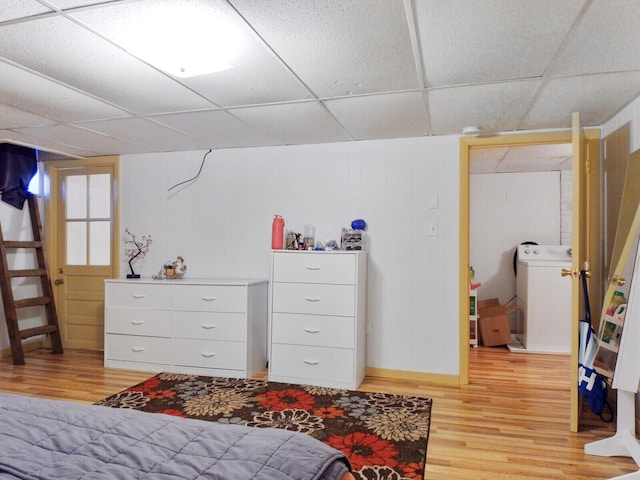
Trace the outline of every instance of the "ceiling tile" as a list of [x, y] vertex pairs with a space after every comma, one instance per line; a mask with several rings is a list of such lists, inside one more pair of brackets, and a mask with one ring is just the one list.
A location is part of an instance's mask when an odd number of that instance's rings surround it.
[[8, 64], [4, 62], [0, 62], [0, 103], [4, 103], [44, 117], [62, 121], [74, 121], [95, 118], [106, 118], [126, 115], [124, 112], [105, 103], [61, 85]]
[[251, 127], [244, 122], [223, 110], [208, 111], [151, 116], [149, 118], [180, 131], [192, 137], [205, 142], [209, 148], [225, 148], [247, 146], [266, 146], [279, 145], [280, 142], [264, 133]]
[[0, 22], [8, 21], [24, 17], [53, 12], [54, 10], [47, 7], [41, 3], [35, 0], [3, 0], [0, 4]]
[[563, 144], [510, 147], [495, 171], [505, 173], [527, 171], [551, 171], [571, 168], [571, 162], [566, 161], [572, 157], [572, 146], [569, 142]]
[[263, 131], [285, 144], [318, 143], [346, 141], [350, 139], [337, 121], [317, 102], [307, 102], [303, 103], [296, 103], [237, 109], [230, 111], [235, 115], [254, 127], [258, 130]]
[[233, 68], [212, 74], [182, 79], [183, 83], [223, 107], [228, 107], [301, 100], [314, 97], [292, 74], [261, 45], [256, 45], [243, 53], [242, 57], [236, 61]]
[[[0, 29], [0, 56], [40, 72], [52, 78], [103, 99], [137, 114], [144, 114], [180, 110], [211, 108], [213, 104], [163, 74], [136, 59], [120, 49], [64, 17], [53, 17], [31, 22], [12, 25]], [[54, 44], [56, 48], [47, 48]]]
[[428, 90], [428, 97], [431, 116], [431, 126], [434, 134], [442, 134], [454, 132], [461, 133], [463, 128], [467, 126], [478, 126], [485, 133], [514, 130], [527, 110], [532, 95], [539, 82], [535, 80], [465, 86]]
[[[124, 153], [141, 153], [147, 150], [138, 145], [134, 145], [106, 135], [103, 135], [78, 128], [68, 125], [55, 125], [55, 126], [20, 129], [15, 130], [17, 133], [40, 140], [51, 142], [62, 147], [59, 149], [76, 155], [85, 156], [108, 155], [114, 152]], [[38, 145], [37, 141], [32, 144]]]
[[19, 127], [36, 126], [48, 125], [56, 123], [55, 121], [18, 109], [8, 105], [0, 104], [0, 129], [7, 129]]
[[85, 6], [105, 4], [112, 3], [114, 0], [48, 0], [49, 3], [58, 8], [62, 10]]
[[0, 130], [0, 142], [12, 143], [50, 152], [62, 153], [67, 156], [85, 156], [86, 151], [76, 150], [70, 147], [39, 137], [25, 133], [7, 130]]
[[494, 173], [500, 162], [507, 152], [509, 148], [505, 147], [497, 147], [493, 148], [472, 148], [470, 151], [470, 155], [469, 166], [470, 174], [483, 174]]
[[428, 135], [428, 123], [426, 109], [421, 92], [406, 92], [389, 94], [352, 97], [324, 101], [327, 108], [347, 131], [353, 139], [358, 140], [380, 138], [393, 138]]
[[610, 72], [636, 70], [640, 70], [640, 14], [638, 2], [624, 0], [595, 0], [589, 7], [582, 20], [560, 52], [550, 71], [554, 75], [567, 75], [600, 72]]
[[[188, 0], [177, 0], [171, 3], [178, 11], [193, 10], [198, 18], [211, 18], [211, 24], [218, 17], [224, 18], [225, 26], [234, 30], [238, 35], [239, 53], [228, 61], [233, 67], [221, 72], [180, 79], [181, 83], [220, 106], [250, 105], [303, 99], [311, 95], [308, 91], [242, 20], [228, 4], [218, 1]], [[144, 19], [151, 16], [152, 11], [167, 3], [160, 0], [148, 0], [116, 5], [112, 7], [80, 12], [72, 15], [104, 36], [126, 48], [132, 32], [136, 32]], [[199, 105], [191, 106], [179, 96], [173, 100], [182, 108], [166, 108], [164, 112], [212, 107]], [[135, 80], [148, 90], [143, 101], [150, 101], [145, 97], [152, 93], [164, 97], [163, 93], [156, 88], [150, 89], [141, 78]], [[123, 74], [132, 74], [125, 70]], [[182, 92], [183, 96], [190, 92]]]
[[544, 85], [536, 99], [535, 103], [524, 119], [519, 128], [528, 129], [553, 128], [571, 128], [571, 112], [579, 112], [583, 124], [589, 126], [597, 126], [607, 121], [618, 111], [627, 104], [629, 98], [635, 97], [640, 91], [640, 72], [627, 72], [587, 76], [565, 77], [551, 79]]
[[540, 0], [533, 2], [526, 0], [426, 0], [414, 2], [428, 86], [453, 85], [536, 77], [542, 76], [584, 4], [584, 0]]
[[403, 0], [352, 0], [328, 2], [324, 0], [310, 0], [302, 2], [292, 2], [288, 0], [271, 1], [266, 9], [263, 0], [230, 0], [232, 4], [247, 21], [251, 23], [258, 33], [297, 74], [308, 87], [319, 97], [328, 97], [419, 88], [406, 13]]
[[507, 147], [472, 148], [470, 158], [470, 174], [508, 173], [523, 172], [534, 172], [560, 170], [570, 170], [572, 166], [572, 146], [569, 142], [559, 144], [550, 144]]
[[174, 130], [143, 118], [126, 118], [124, 119], [117, 119], [77, 123], [75, 125], [84, 129], [118, 138], [123, 141], [142, 146], [148, 151], [173, 151], [208, 148], [206, 142], [182, 134]]

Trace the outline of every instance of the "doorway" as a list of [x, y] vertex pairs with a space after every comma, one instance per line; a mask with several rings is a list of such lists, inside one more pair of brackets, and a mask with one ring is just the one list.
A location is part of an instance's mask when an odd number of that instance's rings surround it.
[[64, 347], [100, 350], [104, 348], [104, 279], [118, 276], [116, 248], [118, 244], [117, 193], [118, 157], [97, 157], [92, 159], [49, 161], [45, 162], [45, 171], [51, 188], [45, 204], [45, 221], [46, 237], [50, 260], [55, 299]]
[[[568, 143], [506, 147], [472, 148], [470, 156], [470, 264], [475, 268], [475, 282], [482, 282], [477, 292], [479, 301], [497, 297], [502, 305], [515, 305], [517, 265], [515, 251], [517, 245], [527, 242], [534, 242], [541, 245], [572, 245], [572, 145]], [[515, 315], [511, 315], [511, 331], [515, 330]]]
[[[590, 257], [592, 275], [589, 287], [593, 305], [599, 305], [601, 301], [600, 288], [601, 283], [600, 218], [600, 181], [599, 172], [600, 158], [598, 129], [585, 131], [580, 127], [579, 115], [573, 114], [574, 131], [560, 131], [505, 135], [490, 137], [463, 137], [460, 141], [460, 250], [459, 254], [460, 328], [460, 384], [469, 384], [469, 318], [467, 314], [469, 310], [469, 221], [470, 207], [469, 200], [470, 166], [469, 162], [471, 150], [477, 148], [572, 143], [574, 164], [572, 185], [574, 190], [573, 210], [579, 215], [573, 215], [573, 244], [574, 252], [581, 251], [580, 255], [574, 255], [574, 266], [569, 274], [573, 283], [572, 294], [572, 309], [576, 325], [572, 327], [572, 334], [576, 339], [576, 351], [571, 354], [577, 358], [577, 323], [580, 307], [579, 283], [576, 276], [583, 267], [583, 255]], [[577, 432], [577, 422], [573, 420], [577, 415], [577, 396], [572, 396], [570, 429]], [[589, 212], [590, 222], [584, 222], [583, 216], [585, 211]], [[580, 239], [579, 249], [575, 246], [576, 238]], [[588, 225], [588, 230], [583, 230], [584, 225]], [[584, 238], [586, 246], [581, 245]]]

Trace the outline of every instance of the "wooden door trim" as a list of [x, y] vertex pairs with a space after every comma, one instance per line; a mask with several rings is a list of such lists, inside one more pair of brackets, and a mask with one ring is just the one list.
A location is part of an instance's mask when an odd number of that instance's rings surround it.
[[[62, 171], [81, 168], [87, 168], [99, 166], [103, 167], [107, 166], [113, 168], [113, 232], [111, 240], [113, 256], [112, 263], [112, 276], [119, 277], [120, 267], [118, 259], [119, 237], [120, 228], [119, 219], [119, 179], [120, 173], [118, 156], [106, 156], [81, 159], [47, 160], [43, 162], [43, 167], [45, 181], [49, 186], [49, 190], [43, 194], [45, 238], [45, 245], [49, 258], [50, 271], [55, 276], [61, 266], [58, 260], [58, 246], [59, 228], [63, 227], [58, 225], [57, 218], [58, 213], [57, 206], [59, 202], [58, 192], [56, 187]], [[56, 303], [60, 303], [60, 294], [54, 288], [54, 298]]]
[[114, 277], [119, 276], [119, 262], [117, 262], [118, 242], [120, 228], [119, 223], [119, 156], [104, 156], [79, 159], [49, 160], [44, 162], [44, 172], [46, 180], [50, 187], [50, 191], [44, 194], [44, 211], [45, 239], [47, 251], [51, 252], [50, 267], [52, 272], [56, 272], [59, 267], [57, 259], [53, 253], [57, 251], [58, 223], [56, 219], [58, 213], [56, 207], [59, 200], [57, 191], [53, 186], [57, 185], [60, 170], [97, 166], [113, 166], [114, 184], [113, 200], [114, 204], [114, 215], [113, 222], [114, 234], [112, 240], [112, 250], [114, 254]]
[[[459, 335], [459, 384], [464, 385], [469, 384], [469, 298], [468, 293], [469, 279], [468, 275], [469, 261], [469, 181], [470, 171], [469, 164], [471, 148], [490, 147], [506, 147], [566, 143], [572, 144], [572, 130], [547, 131], [498, 135], [490, 137], [460, 137], [460, 166], [459, 243]], [[599, 155], [600, 129], [585, 129], [585, 135], [594, 156]], [[592, 256], [592, 262], [596, 263], [600, 261], [599, 238], [592, 238], [590, 252]], [[599, 194], [590, 199], [589, 209], [594, 208], [596, 213], [592, 218], [599, 218]], [[597, 237], [600, 229], [600, 224], [592, 228], [591, 234]], [[601, 274], [598, 263], [597, 273]], [[598, 161], [599, 166], [599, 157], [593, 159]], [[595, 298], [602, 298], [598, 294]], [[600, 282], [591, 282], [595, 284]]]

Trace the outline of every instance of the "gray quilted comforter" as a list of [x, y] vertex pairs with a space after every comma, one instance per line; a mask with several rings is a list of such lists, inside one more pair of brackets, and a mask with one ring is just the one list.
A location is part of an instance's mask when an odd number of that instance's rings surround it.
[[159, 480], [210, 479], [249, 480], [338, 480], [348, 469], [348, 463], [342, 453], [306, 435], [283, 430], [254, 428], [228, 425], [151, 413], [4, 394], [0, 394], [0, 479], [87, 480], [99, 479], [122, 480], [148, 479]]

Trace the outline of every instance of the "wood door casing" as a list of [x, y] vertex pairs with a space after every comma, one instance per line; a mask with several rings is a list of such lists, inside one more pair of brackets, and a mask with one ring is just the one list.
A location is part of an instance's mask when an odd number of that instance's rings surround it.
[[[469, 251], [469, 169], [470, 149], [475, 148], [519, 146], [526, 145], [572, 143], [572, 131], [549, 131], [532, 133], [501, 135], [490, 137], [463, 137], [460, 141], [460, 219], [459, 230], [460, 236], [459, 251], [460, 331], [460, 373], [458, 379], [460, 384], [469, 384], [469, 341], [468, 337], [469, 325], [468, 313], [469, 309], [468, 286]], [[589, 211], [592, 222], [589, 226], [587, 234], [590, 240], [588, 249], [592, 264], [592, 274], [591, 285], [601, 285], [600, 223], [599, 152], [600, 132], [596, 129], [588, 129], [585, 134], [590, 160], [590, 167], [588, 179], [591, 191], [589, 198], [580, 200], [586, 203], [585, 207]], [[600, 305], [601, 301], [600, 288], [589, 287], [593, 305]], [[567, 418], [568, 428], [577, 428], [572, 418]], [[567, 384], [570, 380], [573, 370], [565, 372]], [[570, 386], [577, 394], [577, 377], [575, 383]], [[571, 346], [577, 355], [577, 344]], [[578, 318], [574, 322], [577, 333]]]
[[[77, 160], [47, 161], [46, 170], [50, 180], [51, 190], [45, 211], [45, 219], [47, 230], [47, 240], [50, 244], [52, 281], [54, 281], [54, 292], [64, 346], [73, 348], [104, 349], [104, 279], [118, 276], [117, 259], [118, 231], [116, 193], [118, 173], [118, 157], [97, 157], [91, 159]], [[110, 226], [109, 230], [110, 258], [107, 264], [96, 265], [80, 264], [66, 264], [66, 232], [64, 184], [68, 176], [102, 174], [110, 174]]]
[[[600, 228], [601, 222], [600, 185], [600, 143], [599, 132], [585, 132], [580, 123], [580, 115], [574, 112], [572, 133], [573, 155], [573, 256], [572, 269], [574, 273], [584, 269], [589, 272], [588, 285], [591, 313], [597, 327], [597, 313], [602, 303], [602, 257], [601, 253], [602, 239]], [[570, 407], [570, 431], [578, 432], [580, 428], [580, 419], [581, 403], [577, 388], [578, 376], [579, 320], [584, 317], [584, 296], [580, 277], [575, 275], [570, 277], [572, 282], [572, 332]]]

